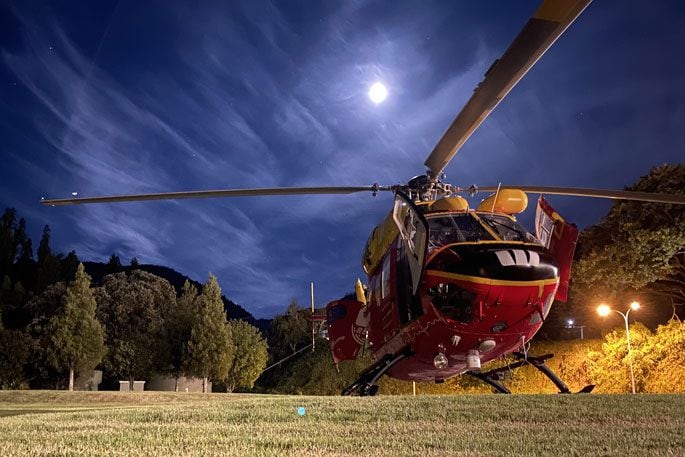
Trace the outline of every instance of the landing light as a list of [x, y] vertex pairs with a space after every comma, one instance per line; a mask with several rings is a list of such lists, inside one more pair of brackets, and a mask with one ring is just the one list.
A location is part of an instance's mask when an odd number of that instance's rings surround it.
[[493, 339], [489, 339], [481, 342], [478, 349], [480, 353], [484, 353], [490, 351], [496, 347], [496, 343]]
[[444, 353], [439, 353], [435, 356], [434, 360], [434, 364], [435, 368], [440, 369], [442, 369], [447, 368], [448, 364], [448, 360]]

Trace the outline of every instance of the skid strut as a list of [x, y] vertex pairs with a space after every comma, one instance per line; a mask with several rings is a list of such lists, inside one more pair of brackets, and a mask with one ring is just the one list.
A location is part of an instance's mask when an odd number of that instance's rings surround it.
[[356, 381], [342, 391], [343, 396], [353, 395], [356, 390], [360, 396], [374, 396], [378, 391], [378, 386], [376, 382], [385, 372], [398, 362], [409, 355], [409, 351], [404, 351], [398, 354], [389, 354], [383, 357], [364, 371], [360, 375]]
[[509, 389], [499, 382], [499, 373], [493, 373], [494, 370], [485, 373], [470, 371], [465, 373], [486, 383], [495, 389], [496, 393], [510, 394], [511, 392]]
[[[517, 361], [511, 364], [485, 372], [467, 372], [467, 374], [483, 381], [490, 385], [499, 393], [511, 393], [508, 388], [500, 383], [503, 373], [527, 365], [531, 365], [542, 373], [555, 384], [560, 393], [572, 393], [568, 387], [544, 362], [553, 357], [553, 354], [547, 354], [540, 356], [532, 356], [519, 352], [514, 352], [513, 354]], [[590, 384], [582, 389], [577, 393], [589, 393], [594, 389], [595, 385]]]

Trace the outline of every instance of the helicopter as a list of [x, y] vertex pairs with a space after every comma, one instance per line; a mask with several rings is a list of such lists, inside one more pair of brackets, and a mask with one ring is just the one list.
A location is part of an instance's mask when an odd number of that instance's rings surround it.
[[[499, 381], [502, 372], [528, 364], [543, 372], [563, 394], [571, 392], [564, 382], [544, 364], [551, 354], [536, 356], [527, 353], [529, 342], [540, 329], [555, 300], [566, 301], [578, 229], [555, 211], [541, 195], [562, 195], [679, 204], [685, 204], [684, 196], [613, 190], [536, 186], [459, 187], [443, 181], [443, 171], [477, 128], [592, 1], [588, 0], [544, 0], [505, 52], [490, 66], [480, 84], [425, 160], [427, 172], [397, 185], [294, 187], [206, 190], [40, 200], [47, 206], [158, 200], [225, 197], [299, 195], [340, 195], [363, 192], [375, 195], [385, 191], [393, 194], [393, 207], [371, 234], [363, 251], [362, 264], [368, 278], [367, 291], [358, 281], [355, 299], [335, 300], [326, 306], [327, 329], [334, 363], [355, 359], [367, 344], [375, 361], [342, 394], [375, 395], [378, 391], [377, 381], [384, 375], [405, 380], [439, 382], [460, 374], [472, 375], [504, 394], [510, 391]], [[535, 221], [535, 235], [527, 231], [515, 218], [528, 207], [528, 194], [540, 194]], [[482, 372], [483, 365], [511, 353], [518, 360], [505, 367]], [[473, 209], [463, 195], [473, 196], [480, 192], [492, 193]], [[592, 391], [591, 385], [581, 391]]]

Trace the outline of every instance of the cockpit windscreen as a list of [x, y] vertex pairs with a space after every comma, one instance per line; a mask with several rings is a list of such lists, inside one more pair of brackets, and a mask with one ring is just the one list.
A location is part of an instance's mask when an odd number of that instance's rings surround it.
[[474, 242], [484, 240], [495, 240], [492, 236], [470, 213], [459, 214], [443, 215], [436, 217], [428, 218], [429, 230], [429, 247], [435, 248], [436, 247], [454, 243], [469, 242]]
[[539, 241], [531, 234], [526, 231], [520, 224], [506, 216], [499, 215], [488, 213], [479, 213], [478, 216], [481, 220], [494, 230], [495, 230], [500, 238], [505, 241], [518, 241], [532, 243], [539, 243]]

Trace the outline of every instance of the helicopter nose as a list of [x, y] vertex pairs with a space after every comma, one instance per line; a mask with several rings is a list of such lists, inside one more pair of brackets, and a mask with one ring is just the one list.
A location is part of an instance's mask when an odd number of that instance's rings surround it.
[[536, 246], [477, 244], [475, 245], [455, 245], [440, 253], [431, 263], [430, 268], [436, 268], [440, 270], [461, 275], [508, 281], [531, 281], [551, 279], [558, 277], [558, 267], [554, 258], [549, 252], [541, 246]]
[[519, 247], [512, 249], [502, 249], [488, 250], [482, 254], [483, 260], [488, 262], [485, 268], [487, 277], [495, 279], [519, 281], [527, 281], [551, 279], [558, 276], [558, 268], [555, 259], [546, 250], [537, 250]]
[[[519, 322], [527, 332], [528, 325], [538, 324], [523, 318], [536, 310], [541, 310], [534, 316], [546, 316], [558, 283], [558, 267], [553, 257], [542, 246], [507, 243], [479, 244], [449, 246], [438, 253], [427, 265], [425, 285], [432, 302], [438, 312], [450, 319], [466, 324], [475, 322], [483, 332], [498, 333]], [[486, 315], [483, 310], [489, 307], [499, 310]]]

